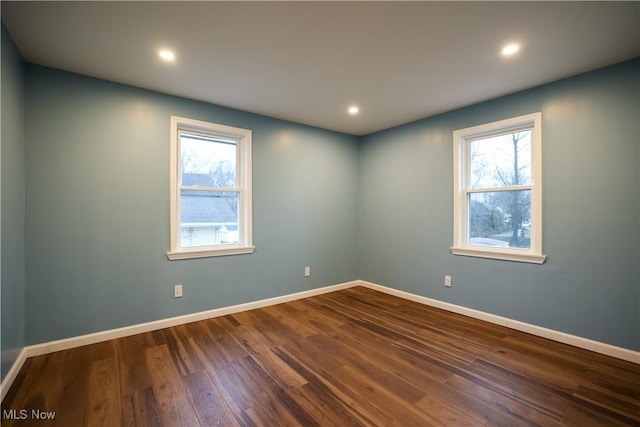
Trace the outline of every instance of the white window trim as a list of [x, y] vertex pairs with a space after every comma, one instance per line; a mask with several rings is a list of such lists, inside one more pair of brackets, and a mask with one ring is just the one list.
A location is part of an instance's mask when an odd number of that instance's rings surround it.
[[[252, 131], [248, 130], [180, 117], [171, 116], [170, 181], [170, 250], [167, 254], [168, 260], [177, 260], [253, 253], [255, 249], [252, 238]], [[180, 247], [180, 151], [179, 130], [187, 130], [230, 138], [236, 140], [238, 156], [236, 177], [239, 193], [239, 237], [240, 243], [233, 245], [208, 246], [202, 247], [184, 248]]]
[[[454, 175], [453, 196], [454, 220], [453, 245], [450, 249], [452, 254], [457, 255], [477, 257], [511, 261], [541, 264], [545, 262], [547, 256], [542, 254], [542, 197], [541, 112], [453, 131], [453, 165]], [[467, 240], [468, 232], [468, 181], [470, 174], [470, 164], [468, 160], [468, 149], [470, 140], [519, 130], [528, 127], [532, 128], [531, 143], [531, 165], [532, 169], [531, 198], [531, 222], [532, 226], [531, 245], [530, 249], [510, 248], [494, 248], [469, 245]]]

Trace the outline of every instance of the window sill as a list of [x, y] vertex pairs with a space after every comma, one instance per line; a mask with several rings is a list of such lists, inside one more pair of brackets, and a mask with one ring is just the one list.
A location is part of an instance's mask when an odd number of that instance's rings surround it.
[[212, 249], [211, 248], [190, 250], [172, 251], [166, 253], [169, 260], [179, 260], [199, 258], [223, 256], [246, 254], [250, 254], [254, 252], [256, 246], [244, 246], [240, 247], [236, 246], [228, 247]]
[[543, 264], [546, 260], [546, 255], [542, 255], [527, 253], [520, 253], [512, 251], [508, 251], [487, 249], [452, 247], [450, 252], [454, 255], [457, 255], [492, 259], [537, 264]]

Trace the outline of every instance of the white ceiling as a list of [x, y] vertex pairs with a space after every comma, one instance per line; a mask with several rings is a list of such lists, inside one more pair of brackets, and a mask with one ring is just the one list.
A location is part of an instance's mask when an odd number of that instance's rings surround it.
[[[362, 135], [640, 56], [640, 2], [171, 2], [2, 2], [2, 19], [26, 61], [189, 98], [356, 135]], [[509, 60], [500, 56], [501, 47], [512, 40], [521, 43], [521, 51]], [[174, 64], [161, 63], [156, 54], [160, 47], [174, 48], [177, 58]], [[357, 104], [362, 112], [355, 117], [345, 112], [350, 104]]]

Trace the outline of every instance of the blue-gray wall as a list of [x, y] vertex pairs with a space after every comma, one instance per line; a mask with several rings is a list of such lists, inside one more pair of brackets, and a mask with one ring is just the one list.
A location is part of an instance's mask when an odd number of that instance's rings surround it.
[[[357, 279], [357, 184], [358, 138], [336, 133], [28, 64], [26, 96], [27, 220], [27, 343], [32, 344], [307, 290]], [[171, 114], [253, 130], [253, 196], [254, 254], [169, 262], [165, 256], [169, 248], [169, 151]], [[183, 283], [184, 298], [173, 299], [173, 284]], [[304, 278], [304, 266], [311, 266], [311, 277]]]
[[3, 24], [1, 30], [1, 144], [0, 148], [1, 190], [1, 282], [0, 286], [1, 312], [1, 376], [3, 380], [25, 344], [25, 153], [24, 122], [24, 63]]
[[[640, 350], [640, 61], [635, 60], [367, 136], [361, 140], [359, 188], [360, 278], [420, 295], [635, 350]], [[456, 256], [451, 255], [453, 189], [452, 130], [536, 112], [542, 111], [544, 253], [549, 257], [543, 266]], [[453, 276], [453, 288], [445, 288], [442, 283], [446, 273]]]

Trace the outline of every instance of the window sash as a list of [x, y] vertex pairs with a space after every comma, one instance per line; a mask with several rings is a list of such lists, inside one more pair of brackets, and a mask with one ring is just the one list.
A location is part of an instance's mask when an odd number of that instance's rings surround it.
[[[505, 136], [527, 131], [530, 132], [530, 138], [533, 143], [534, 131], [535, 131], [534, 126], [535, 122], [531, 123], [528, 122], [523, 124], [517, 124], [512, 127], [502, 128], [497, 130], [472, 134], [469, 138], [464, 138], [464, 152], [465, 156], [463, 161], [465, 166], [465, 178], [464, 182], [466, 191], [474, 189], [472, 184], [471, 179], [473, 175], [472, 170], [473, 165], [472, 158], [472, 143], [497, 137]], [[475, 189], [492, 188], [499, 188], [508, 187], [508, 185], [500, 185], [493, 187], [479, 187]], [[526, 184], [517, 184], [520, 185], [532, 185], [534, 177], [530, 177], [531, 182]], [[533, 153], [531, 153], [531, 158], [528, 159], [531, 164], [533, 161]]]

